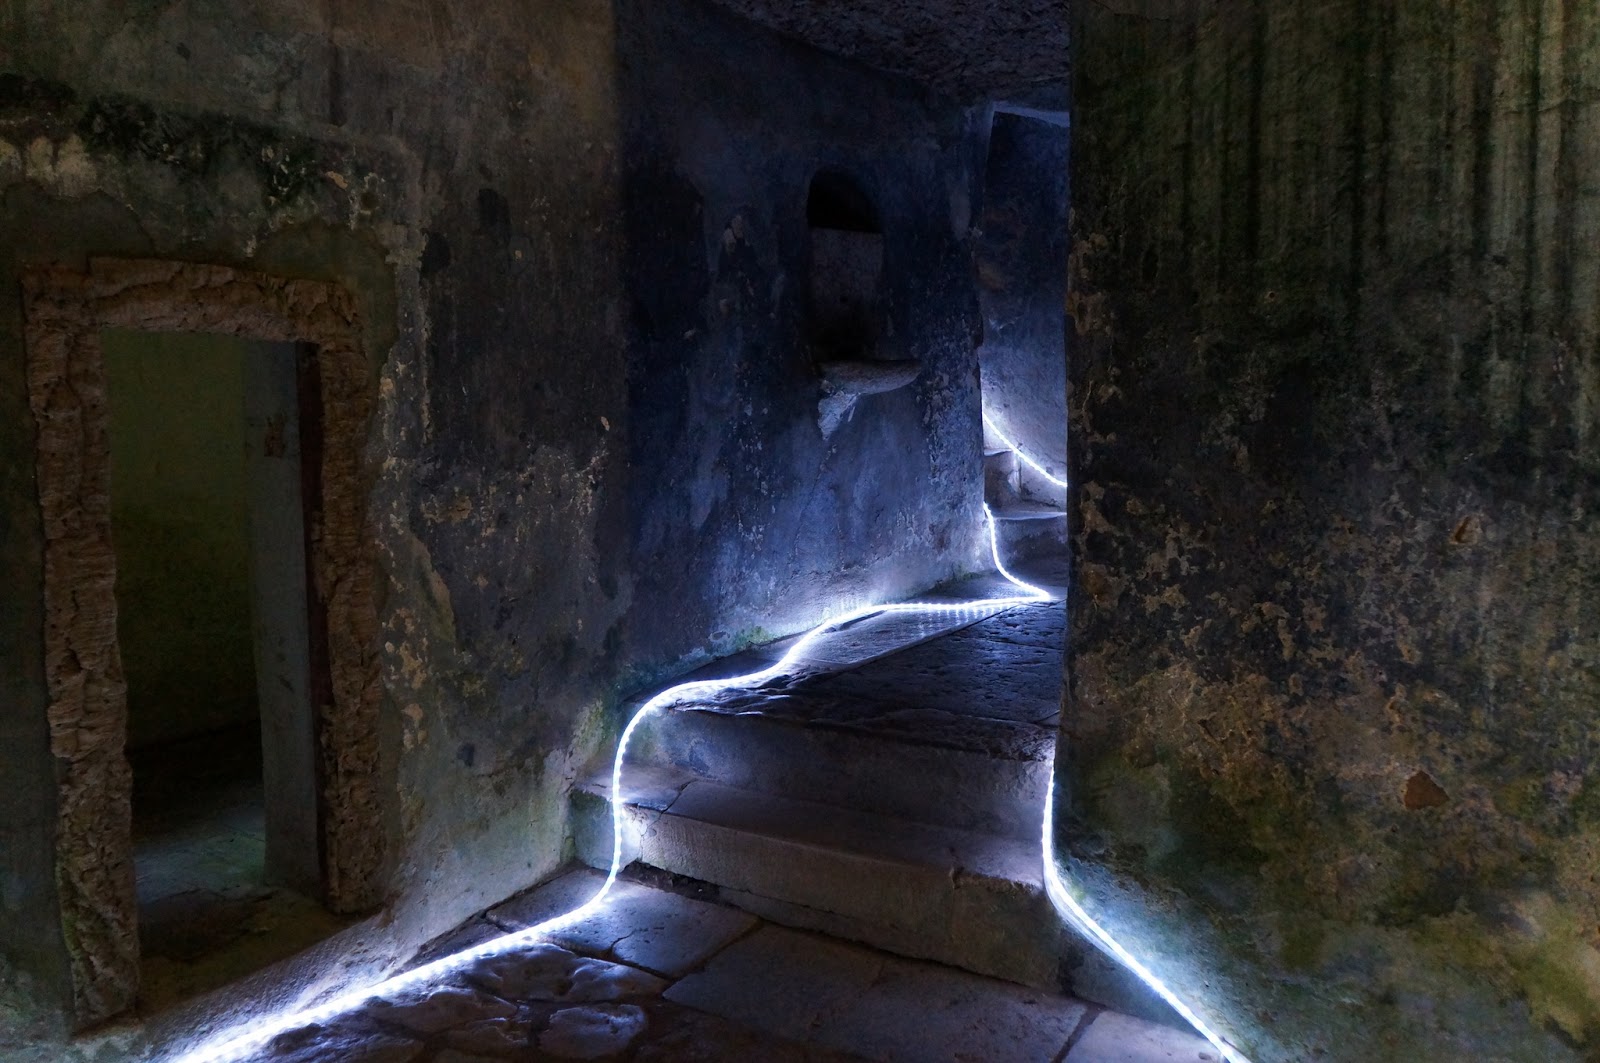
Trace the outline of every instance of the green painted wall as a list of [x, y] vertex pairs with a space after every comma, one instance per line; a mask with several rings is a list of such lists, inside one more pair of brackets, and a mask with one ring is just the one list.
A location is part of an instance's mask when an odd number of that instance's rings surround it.
[[118, 632], [129, 697], [129, 747], [136, 748], [254, 719], [257, 703], [251, 622], [250, 559], [245, 470], [244, 363], [250, 343], [230, 337], [109, 331], [103, 337], [110, 398], [113, 533], [117, 562]]

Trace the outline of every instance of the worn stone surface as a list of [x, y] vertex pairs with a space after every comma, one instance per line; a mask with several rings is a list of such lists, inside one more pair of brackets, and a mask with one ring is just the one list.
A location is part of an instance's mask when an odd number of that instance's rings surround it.
[[933, 641], [808, 686], [807, 694], [822, 697], [833, 696], [871, 704], [881, 714], [909, 708], [952, 716], [1030, 724], [1054, 723], [1058, 714], [1065, 614], [1060, 602], [1021, 606]]
[[[221, 328], [258, 334], [270, 322], [225, 282], [197, 284], [190, 317], [138, 309], [139, 294], [196, 276], [264, 278], [269, 294], [341, 291], [347, 328], [324, 399], [339, 435], [326, 450], [323, 549], [316, 590], [330, 601], [333, 656], [359, 662], [328, 693], [330, 807], [328, 892], [337, 907], [385, 909], [356, 935], [352, 964], [379, 966], [560, 865], [570, 778], [605, 740], [618, 701], [646, 678], [818, 618], [860, 580], [896, 596], [973, 566], [977, 556], [975, 298], [967, 272], [976, 165], [970, 113], [900, 80], [842, 62], [700, 5], [563, 2], [530, 19], [522, 4], [495, 0], [453, 15], [434, 5], [248, 3], [219, 6], [19, 0], [0, 13], [0, 287], [16, 293], [24, 275], [83, 274], [92, 258], [201, 264], [154, 273], [128, 290], [123, 328]], [[0, 575], [0, 702], [0, 946], [36, 977], [41, 998], [70, 1011], [74, 981], [102, 981], [82, 1013], [105, 1015], [131, 998], [126, 948], [100, 969], [94, 941], [130, 941], [126, 903], [80, 900], [128, 892], [115, 809], [126, 771], [98, 728], [69, 784], [90, 806], [61, 800], [48, 707], [63, 704], [60, 611], [46, 615], [47, 485], [37, 477], [43, 432], [84, 427], [32, 416], [22, 299], [0, 299]], [[882, 202], [889, 255], [901, 261], [887, 305], [895, 336], [880, 355], [920, 358], [919, 378], [891, 394], [866, 396], [825, 446], [813, 421], [822, 383], [801, 345], [805, 186], [825, 162], [856, 171]], [[82, 644], [82, 697], [105, 707], [116, 702], [106, 565], [72, 623], [100, 629]], [[337, 977], [338, 949], [296, 959], [297, 978]], [[69, 486], [83, 500], [104, 492], [88, 481]]]
[[790, 930], [768, 927], [721, 954], [706, 970], [683, 980], [670, 989], [666, 999], [731, 1019], [786, 1040], [807, 1040], [826, 1015], [868, 989], [880, 971], [884, 957], [861, 948]]
[[949, 0], [915, 4], [894, 3], [890, 0], [865, 0], [843, 7], [820, 2], [780, 3], [773, 0], [716, 0], [723, 6], [822, 48], [910, 78], [962, 97], [1019, 94], [1031, 89], [1064, 85], [1068, 70], [1067, 18], [1060, 4], [1039, 0], [976, 6]]
[[[251, 1063], [340, 1058], [447, 1061], [626, 1058], [640, 1060], [813, 1063], [871, 1059], [934, 1061], [1009, 1060], [1047, 1062], [1068, 1058], [1085, 1063], [1199, 1063], [1198, 1041], [1187, 1034], [1088, 1006], [1077, 1000], [794, 930], [765, 926], [724, 946], [702, 967], [662, 994], [663, 979], [543, 943], [526, 944], [500, 956], [472, 959], [396, 991], [377, 993], [342, 1015], [283, 1034], [249, 1057]], [[715, 895], [710, 885], [653, 873], [648, 880], [622, 880], [636, 890], [659, 895], [658, 906]]]
[[1055, 988], [1059, 982], [1063, 933], [1039, 880], [1037, 828], [1030, 839], [997, 837], [694, 781], [664, 814], [640, 815], [640, 859], [648, 865], [718, 885], [726, 899], [757, 914], [1030, 985]]
[[[950, 632], [938, 621], [946, 614], [900, 615], [879, 629], [870, 620], [819, 640], [795, 679], [689, 701], [649, 719], [637, 732], [629, 755], [633, 765], [669, 765], [724, 785], [821, 801], [864, 811], [1034, 840], [1055, 749], [1060, 695], [1063, 612], [1059, 603], [1009, 608], [996, 616], [954, 614]], [[629, 784], [629, 801], [642, 805], [652, 797]], [[897, 632], [905, 649], [883, 655]]]
[[274, 1063], [319, 1063], [331, 1059], [349, 1060], [353, 1063], [408, 1063], [423, 1056], [427, 1050], [423, 1044], [411, 1039], [375, 1029], [359, 1017], [301, 1028], [276, 1037], [256, 1058]]
[[722, 952], [703, 972], [682, 981], [667, 993], [668, 1000], [691, 1005], [791, 1040], [813, 1040], [822, 1045], [878, 1059], [957, 1060], [962, 1059], [1051, 1060], [1057, 1056], [1085, 1010], [1082, 1004], [935, 966], [899, 959], [790, 930], [767, 928]]
[[1113, 1012], [1100, 1012], [1086, 1018], [1073, 1035], [1072, 1044], [1062, 1063], [1213, 1063], [1222, 1059], [1219, 1051], [1202, 1038], [1161, 1026], [1156, 1026]]
[[475, 961], [461, 976], [467, 983], [481, 987], [503, 999], [520, 1001], [600, 1003], [659, 994], [666, 984], [663, 980], [645, 971], [590, 956], [584, 956], [554, 945], [540, 942], [522, 946]]
[[1600, 146], [1600, 12], [1587, 4], [1339, 3], [1076, 5], [1071, 398], [1074, 576], [1066, 729], [1074, 810], [1061, 835], [1090, 904], [1237, 1039], [1251, 1059], [1592, 1059], [1600, 1042], [1600, 889], [1596, 882], [1600, 661], [1600, 462], [1597, 291], [1600, 210], [1584, 185]]
[[[990, 132], [976, 265], [985, 336], [979, 351], [986, 415], [1019, 447], [1059, 479], [1066, 476], [1066, 321], [1062, 301], [1067, 269], [1068, 128], [1031, 118], [997, 112]], [[1060, 505], [1063, 493], [1020, 462], [1016, 482], [1027, 493]]]
[[[550, 939], [567, 948], [670, 976], [682, 975], [754, 925], [755, 919], [736, 910], [623, 881], [615, 883], [603, 908], [593, 916], [555, 931]], [[606, 876], [596, 871], [578, 870], [528, 894], [490, 910], [488, 917], [512, 930], [527, 927], [576, 907], [599, 890]]]
[[505, 1000], [478, 991], [448, 986], [421, 987], [370, 999], [365, 1006], [367, 1015], [381, 1024], [399, 1026], [420, 1035], [434, 1034], [447, 1029], [461, 1027], [470, 1021], [506, 1019], [516, 1014], [517, 1008]]
[[586, 1060], [615, 1056], [629, 1048], [649, 1024], [646, 1014], [639, 1006], [627, 1004], [603, 1004], [562, 1009], [551, 1016], [547, 1026], [537, 1039], [541, 1051], [557, 1058]]
[[[708, 632], [714, 657], [809, 626], [868, 595], [900, 599], [984, 563], [977, 457], [979, 409], [974, 348], [979, 322], [969, 243], [979, 179], [975, 113], [771, 34], [754, 34], [749, 23], [692, 2], [630, 0], [619, 7], [620, 48], [639, 59], [624, 68], [627, 215], [628, 355], [631, 551], [638, 601], [625, 637], [664, 670], [703, 650]], [[915, 380], [891, 392], [858, 396], [849, 416], [826, 439], [816, 420], [826, 384], [810, 344], [808, 191], [822, 169], [843, 172], [871, 199], [883, 231], [885, 271], [871, 359], [919, 363]]]
[[651, 1013], [651, 1039], [636, 1049], [633, 1059], [641, 1063], [719, 1063], [760, 1059], [765, 1063], [844, 1063], [865, 1058], [856, 1054], [829, 1049], [813, 1044], [780, 1041], [761, 1031], [689, 1008], [662, 1005], [646, 1009]]

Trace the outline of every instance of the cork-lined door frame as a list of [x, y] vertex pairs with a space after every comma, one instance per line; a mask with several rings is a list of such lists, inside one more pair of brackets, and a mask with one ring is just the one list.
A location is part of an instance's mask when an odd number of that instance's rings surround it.
[[49, 735], [58, 784], [55, 878], [78, 1023], [84, 1026], [123, 1011], [137, 998], [140, 966], [131, 826], [131, 774], [126, 758], [127, 702], [118, 645], [114, 555], [111, 536], [109, 422], [102, 330], [210, 333], [312, 347], [322, 435], [315, 498], [308, 497], [310, 583], [327, 642], [311, 651], [326, 660], [326, 684], [315, 708], [320, 749], [320, 814], [324, 903], [335, 912], [359, 912], [381, 901], [384, 839], [378, 801], [376, 721], [379, 699], [372, 535], [364, 513], [367, 484], [361, 461], [375, 392], [355, 300], [335, 284], [272, 277], [222, 267], [161, 261], [95, 259], [86, 273], [53, 268], [30, 271], [23, 277], [28, 393], [38, 430], [37, 481], [44, 530], [43, 583]]

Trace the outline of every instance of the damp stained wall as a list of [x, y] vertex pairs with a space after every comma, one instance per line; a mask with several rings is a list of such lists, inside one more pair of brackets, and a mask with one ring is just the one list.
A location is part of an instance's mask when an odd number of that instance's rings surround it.
[[[813, 622], [833, 591], [816, 573], [874, 574], [873, 592], [903, 593], [975, 563], [978, 524], [975, 296], [959, 286], [970, 200], [965, 118], [882, 76], [829, 68], [849, 89], [797, 81], [795, 45], [683, 8], [684, 30], [654, 12], [589, 0], [528, 5], [495, 0], [462, 11], [432, 3], [236, 3], [7, 0], [0, 18], [0, 291], [16, 293], [24, 272], [44, 265], [83, 269], [91, 257], [178, 259], [342, 285], [358, 306], [374, 407], [359, 465], [365, 527], [375, 561], [380, 679], [373, 835], [383, 851], [381, 908], [307, 963], [304, 985], [373, 977], [411, 947], [548, 873], [564, 859], [567, 787], [615, 727], [614, 707], [648, 677], [751, 637], [780, 602], [784, 625]], [[55, 876], [57, 794], [47, 721], [41, 602], [42, 538], [20, 298], [0, 298], [0, 674], [0, 953], [40, 1000], [19, 1037], [41, 1044], [62, 1032], [75, 936], [60, 923]], [[799, 328], [779, 289], [792, 285], [809, 167], [836, 149], [880, 188], [895, 223], [900, 342], [921, 345], [928, 372], [905, 392], [869, 398], [825, 448], [812, 420], [818, 390], [787, 338]], [[660, 347], [663, 362], [682, 357], [701, 383], [642, 388], [649, 337], [640, 306], [650, 300], [665, 323], [705, 316], [705, 339]], [[803, 133], [790, 145], [761, 142], [749, 91], [771, 106], [782, 92]], [[182, 1010], [115, 1037], [129, 1059], [187, 1025]], [[730, 93], [709, 93], [685, 62], [640, 48], [665, 41], [705, 59]], [[656, 191], [640, 178], [681, 167], [706, 198], [697, 218], [671, 183]], [[850, 103], [839, 126], [807, 110], [797, 87]], [[217, 1022], [252, 1006], [253, 990], [206, 1001]], [[879, 107], [904, 130], [881, 148], [866, 143]], [[742, 55], [750, 70], [790, 71], [774, 83], [731, 76]], [[704, 432], [717, 422], [728, 426], [728, 457]], [[930, 518], [919, 507], [922, 481], [938, 484]], [[741, 535], [756, 522], [773, 521], [760, 547]], [[891, 195], [895, 182], [926, 182], [913, 196]], [[747, 238], [722, 243], [742, 214]], [[664, 237], [649, 228], [665, 196]]]
[[1600, 209], [1593, 178], [1600, 155], [1600, 11], [1585, 3], [1298, 2], [1223, 4], [1076, 4], [1071, 311], [1076, 330], [1069, 370], [1074, 574], [1062, 761], [1073, 798], [1061, 839], [1089, 903], [1259, 1063], [1305, 1059], [1580, 1060], [1600, 1049], [1600, 506]]
[[[642, 665], [694, 650], [720, 652], [813, 625], [819, 617], [865, 601], [902, 598], [983, 563], [976, 345], [978, 322], [969, 239], [981, 162], [975, 110], [948, 103], [905, 81], [864, 70], [697, 3], [654, 0], [620, 5], [624, 106], [630, 488], [628, 524], [637, 603], [629, 624], [629, 644]], [[836, 428], [821, 422], [825, 386], [810, 338], [811, 245], [805, 210], [813, 177], [822, 170], [846, 174], [871, 200], [883, 232], [883, 268], [871, 360], [917, 359], [917, 378], [898, 390], [861, 396]]]
[[[0, 10], [0, 288], [15, 294], [22, 270], [46, 264], [82, 268], [89, 255], [209, 261], [281, 276], [333, 280], [356, 295], [376, 409], [361, 466], [366, 525], [379, 559], [382, 677], [375, 833], [388, 840], [382, 917], [358, 925], [330, 954], [350, 956], [340, 978], [371, 977], [408, 948], [552, 868], [562, 859], [565, 784], [602, 736], [595, 720], [615, 669], [604, 635], [625, 609], [625, 567], [609, 541], [620, 452], [603, 423], [626, 424], [615, 323], [618, 292], [612, 18], [604, 4], [554, 3], [531, 21], [521, 5], [488, 3], [461, 20], [421, 5], [340, 4], [338, 11], [272, 2], [235, 5], [16, 2]], [[5, 570], [1, 797], [0, 948], [50, 1006], [61, 1007], [72, 936], [55, 915], [53, 769], [45, 722], [39, 603], [41, 539], [18, 298], [0, 299], [0, 565]], [[225, 997], [207, 1005], [220, 1016], [235, 1005]]]

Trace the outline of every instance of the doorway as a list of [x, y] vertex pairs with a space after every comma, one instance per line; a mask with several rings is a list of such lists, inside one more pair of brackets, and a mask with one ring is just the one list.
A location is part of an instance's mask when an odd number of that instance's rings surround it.
[[[149, 1006], [219, 986], [328, 934], [343, 917], [369, 912], [382, 901], [386, 879], [385, 759], [380, 755], [376, 542], [365, 510], [372, 475], [363, 457], [377, 386], [355, 298], [334, 283], [273, 277], [219, 266], [152, 260], [91, 259], [86, 271], [42, 266], [23, 275], [29, 398], [37, 430], [37, 482], [43, 530], [44, 660], [52, 767], [57, 791], [52, 878], [79, 1029], [143, 1002]], [[158, 556], [182, 577], [165, 616], [118, 603], [144, 577], [117, 572], [129, 550], [155, 552], [131, 530], [113, 532], [113, 504], [136, 503], [138, 483], [154, 484], [154, 508], [202, 513], [204, 556], [232, 572], [230, 582]], [[210, 948], [197, 917], [169, 920], [195, 936], [172, 971], [141, 962], [141, 941], [159, 913], [142, 903], [193, 891], [200, 870], [235, 877], [220, 890], [269, 891], [319, 919], [219, 918], [233, 936], [227, 948]], [[215, 834], [219, 806], [234, 809], [238, 848], [154, 864], [178, 881], [171, 891], [137, 869], [130, 755], [142, 762], [141, 789], [170, 787], [198, 835]], [[179, 482], [232, 465], [233, 485], [204, 488], [205, 501], [164, 498], [161, 473], [123, 471], [124, 492], [113, 484], [112, 419], [126, 414], [166, 432], [171, 421], [215, 421], [216, 437], [180, 439], [164, 467]], [[153, 695], [162, 689], [160, 667], [176, 666], [178, 691], [167, 704], [132, 717], [122, 657], [126, 638], [136, 685]], [[128, 344], [169, 367], [125, 388], [131, 369], [106, 363], [138, 363]], [[141, 815], [141, 841], [163, 830]], [[184, 647], [173, 662], [159, 660], [162, 645]], [[283, 499], [298, 480], [299, 508]], [[206, 642], [180, 624], [204, 627]], [[186, 399], [173, 410], [168, 391]]]
[[326, 659], [313, 661], [314, 596], [308, 594], [306, 491], [321, 457], [305, 445], [320, 438], [317, 424], [300, 409], [305, 380], [315, 380], [314, 347], [214, 334], [114, 330], [101, 334], [107, 386], [112, 538], [116, 564], [117, 633], [127, 692], [127, 750], [133, 778], [132, 820], [142, 999], [156, 1006], [299, 951], [339, 926], [324, 910], [313, 689], [326, 689]]

